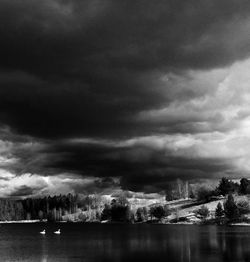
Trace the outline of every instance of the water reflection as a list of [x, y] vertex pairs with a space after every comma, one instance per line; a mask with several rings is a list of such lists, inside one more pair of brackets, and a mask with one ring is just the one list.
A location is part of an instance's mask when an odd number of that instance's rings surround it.
[[48, 248], [47, 243], [48, 243], [46, 239], [46, 235], [41, 235], [41, 262], [48, 262]]
[[221, 253], [222, 261], [250, 261], [250, 254], [249, 247], [250, 245], [249, 230], [244, 230], [244, 228], [232, 228], [229, 232], [225, 229], [218, 232], [217, 236], [219, 247], [219, 249]]
[[54, 228], [58, 225], [48, 225], [46, 236], [39, 235], [39, 225], [4, 225], [1, 227], [0, 242], [0, 249], [1, 261], [37, 261], [46, 262], [51, 261], [55, 262], [60, 261], [84, 261], [88, 262], [103, 261], [122, 261], [155, 261], [159, 262], [163, 261], [180, 262], [205, 262], [210, 261], [217, 262], [221, 261], [234, 262], [250, 261], [250, 228], [234, 227], [198, 226], [162, 225], [96, 225], [68, 224], [62, 225], [62, 235], [57, 235], [53, 234]]

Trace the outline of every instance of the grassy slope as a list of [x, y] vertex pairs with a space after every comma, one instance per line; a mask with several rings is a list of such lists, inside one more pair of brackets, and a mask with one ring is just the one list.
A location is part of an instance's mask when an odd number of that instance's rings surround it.
[[[161, 205], [163, 206], [167, 204], [169, 207], [172, 213], [168, 218], [168, 219], [172, 219], [176, 218], [177, 214], [179, 218], [183, 217], [187, 217], [189, 218], [193, 216], [194, 218], [194, 211], [198, 209], [203, 205], [205, 205], [209, 210], [211, 215], [212, 214], [213, 215], [217, 206], [220, 201], [223, 206], [223, 204], [226, 198], [221, 199], [219, 200], [211, 201], [207, 203], [202, 203], [196, 200], [188, 199], [182, 199], [178, 200], [170, 201], [167, 202], [164, 197], [154, 198], [156, 199], [138, 198], [134, 197], [128, 199], [132, 210], [136, 212], [137, 208], [140, 207], [145, 207], [149, 208], [152, 206], [157, 205]], [[236, 202], [243, 200], [246, 200], [250, 202], [250, 195], [248, 196], [234, 196]], [[83, 213], [87, 215], [87, 212], [83, 212], [79, 210], [79, 212], [68, 216], [73, 221], [78, 217], [79, 213]], [[91, 210], [91, 212], [96, 212], [93, 210]]]
[[[211, 214], [214, 214], [216, 208], [219, 202], [221, 202], [222, 206], [226, 198], [218, 200], [217, 200], [206, 203], [199, 203], [198, 201], [192, 200], [187, 200], [185, 201], [181, 200], [169, 205], [169, 206], [173, 211], [173, 213], [177, 211], [175, 210], [178, 210], [178, 216], [181, 217], [188, 217], [193, 215], [195, 210], [199, 209], [202, 205], [205, 205], [209, 210]], [[238, 195], [234, 196], [235, 201], [238, 202], [244, 200], [250, 202], [250, 195], [246, 196], [236, 196]], [[175, 214], [172, 214], [172, 218], [174, 215]]]

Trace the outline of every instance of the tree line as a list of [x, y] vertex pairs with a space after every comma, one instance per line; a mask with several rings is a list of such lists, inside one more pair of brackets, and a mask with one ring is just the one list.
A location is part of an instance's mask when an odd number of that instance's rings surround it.
[[248, 199], [242, 199], [238, 201], [235, 201], [235, 195], [241, 196], [250, 194], [250, 180], [246, 179], [247, 178], [242, 178], [239, 183], [228, 179], [224, 177], [220, 181], [218, 185], [214, 190], [210, 190], [206, 188], [201, 188], [198, 192], [198, 200], [205, 201], [203, 202], [208, 202], [214, 199], [214, 197], [220, 196], [227, 196], [227, 197], [223, 204], [219, 202], [216, 207], [214, 216], [209, 219], [207, 218], [211, 217], [211, 213], [207, 207], [203, 205], [197, 210], [195, 210], [196, 216], [204, 222], [221, 224], [225, 224], [235, 222], [249, 222], [248, 219], [247, 214], [250, 214], [250, 207]]
[[110, 204], [105, 204], [105, 206], [101, 214], [101, 220], [115, 222], [138, 222], [155, 221], [153, 220], [159, 221], [164, 217], [168, 216], [170, 214], [170, 210], [168, 206], [169, 205], [153, 205], [150, 207], [139, 207], [135, 210], [131, 210], [128, 200], [123, 196], [121, 196], [116, 199], [113, 199]]
[[203, 186], [196, 189], [189, 185], [188, 181], [183, 181], [179, 179], [168, 184], [165, 191], [166, 195], [165, 194], [166, 201], [179, 200], [177, 199], [188, 198], [194, 198], [200, 200], [209, 200], [212, 196], [227, 195], [230, 193], [237, 193], [241, 195], [248, 194], [250, 194], [250, 180], [243, 178], [238, 182], [233, 181], [227, 178], [223, 177], [220, 181], [218, 186], [213, 190], [212, 191], [210, 187]]
[[148, 207], [140, 207], [133, 211], [125, 195], [114, 198], [109, 202], [103, 203], [101, 196], [97, 195], [83, 196], [69, 194], [67, 195], [60, 195], [51, 197], [51, 196], [40, 198], [29, 198], [21, 200], [4, 199], [0, 199], [0, 221], [7, 221], [32, 220], [62, 221], [63, 220], [70, 221], [93, 222], [109, 221], [110, 222], [124, 222], [128, 223], [133, 222], [141, 222], [155, 219], [158, 221], [169, 214], [169, 210], [167, 205], [163, 206], [159, 205]]
[[4, 199], [0, 199], [0, 221], [27, 220], [37, 220], [37, 219], [41, 220], [45, 219], [51, 221], [60, 221], [65, 214], [70, 213], [70, 214], [76, 212], [78, 205], [78, 199], [77, 195], [67, 194], [69, 195], [62, 195], [50, 197], [50, 196], [42, 198], [29, 198], [21, 200]]
[[233, 181], [227, 178], [223, 177], [219, 182], [218, 186], [214, 189], [212, 190], [209, 188], [204, 186], [199, 188], [196, 193], [196, 196], [192, 196], [199, 200], [204, 201], [209, 201], [214, 197], [220, 196], [225, 196], [231, 194], [245, 195], [250, 194], [250, 180], [243, 178], [238, 182]]
[[[68, 194], [66, 195], [51, 196], [40, 198], [28, 198], [20, 200], [4, 199], [0, 199], [0, 221], [27, 220], [68, 221], [97, 222], [105, 221], [118, 222], [134, 222], [159, 221], [163, 218], [168, 216], [171, 212], [168, 205], [156, 205], [140, 207], [132, 210], [125, 193], [108, 201], [104, 201], [100, 195], [88, 195], [90, 196]], [[212, 190], [207, 188], [201, 187], [198, 191], [196, 196], [197, 200], [204, 203], [208, 202], [221, 195], [225, 196], [228, 195], [228, 199], [223, 204], [219, 203], [216, 209], [215, 216], [219, 223], [224, 223], [223, 220], [227, 221], [238, 220], [248, 213], [249, 209], [249, 205], [247, 201], [240, 201], [236, 203], [234, 199], [233, 194], [243, 195], [250, 194], [250, 180], [243, 178], [238, 182], [235, 182], [226, 178], [222, 178], [216, 188]], [[205, 221], [209, 216], [209, 211], [204, 205], [200, 209], [196, 210], [196, 216]], [[188, 188], [185, 183], [184, 188]], [[185, 195], [188, 191], [185, 189]]]
[[195, 213], [198, 218], [200, 218], [203, 223], [213, 224], [215, 223], [220, 225], [224, 224], [240, 222], [245, 222], [249, 223], [249, 219], [246, 215], [250, 213], [250, 209], [249, 202], [245, 200], [241, 200], [237, 202], [235, 200], [232, 194], [228, 194], [226, 201], [222, 204], [220, 201], [217, 205], [214, 216], [210, 217], [211, 213], [208, 208], [204, 205], [202, 205], [199, 209], [195, 210]]

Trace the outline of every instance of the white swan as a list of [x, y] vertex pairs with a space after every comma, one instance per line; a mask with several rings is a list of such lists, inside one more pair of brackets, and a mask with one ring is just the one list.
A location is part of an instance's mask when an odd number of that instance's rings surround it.
[[39, 233], [45, 235], [46, 233], [45, 228], [44, 230]]
[[61, 234], [60, 229], [59, 229], [53, 233], [58, 234], [60, 234], [60, 232]]

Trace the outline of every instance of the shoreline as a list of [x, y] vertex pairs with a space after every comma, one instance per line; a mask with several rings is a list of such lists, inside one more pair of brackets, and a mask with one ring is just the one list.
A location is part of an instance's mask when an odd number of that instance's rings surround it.
[[[194, 223], [190, 222], [185, 222], [169, 223], [171, 222], [165, 223], [153, 223], [141, 222], [139, 223], [132, 223], [131, 224], [132, 225], [142, 224], [155, 225], [191, 225], [202, 226], [211, 225], [220, 227], [221, 226], [243, 226], [245, 227], [250, 226], [250, 223], [243, 222], [241, 223], [234, 223], [225, 225], [211, 224]], [[16, 221], [0, 221], [0, 224], [23, 224], [42, 223], [47, 223], [51, 224], [46, 220], [20, 220]], [[83, 224], [119, 224], [121, 225], [130, 223], [115, 223], [109, 222], [111, 223], [92, 222], [71, 221], [70, 222], [66, 221], [65, 221], [56, 221], [51, 223], [71, 223], [78, 224], [76, 223]]]
[[230, 224], [230, 226], [250, 226], [250, 223], [232, 223], [234, 224]]
[[22, 224], [20, 223], [27, 223], [25, 224], [32, 223], [47, 223], [47, 220], [41, 220], [43, 221], [39, 220], [17, 220], [9, 221], [5, 220], [7, 221], [0, 221], [0, 224], [7, 224], [18, 223]]

